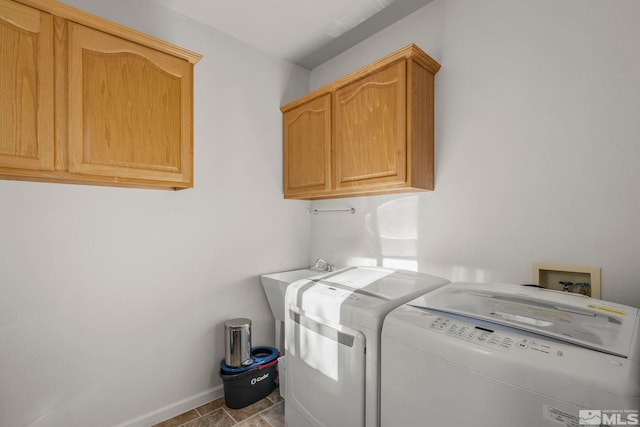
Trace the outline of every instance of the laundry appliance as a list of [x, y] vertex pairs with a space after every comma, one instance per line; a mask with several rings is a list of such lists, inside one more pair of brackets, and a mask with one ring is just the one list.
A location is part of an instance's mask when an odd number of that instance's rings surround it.
[[591, 425], [637, 425], [640, 406], [640, 349], [638, 309], [570, 293], [516, 285], [451, 283], [393, 310], [386, 318], [381, 337], [381, 426], [386, 427], [396, 426], [553, 427]]
[[275, 320], [275, 345], [281, 353], [284, 353], [284, 333], [285, 307], [285, 298], [286, 288], [292, 283], [303, 278], [316, 278], [328, 273], [323, 271], [310, 268], [302, 268], [304, 269], [291, 270], [261, 275], [260, 278], [270, 307]]
[[288, 427], [375, 427], [379, 425], [379, 339], [384, 318], [390, 311], [404, 303], [447, 283], [445, 279], [421, 273], [377, 267], [351, 267], [320, 278], [299, 280], [288, 286], [286, 292], [285, 345], [287, 356], [285, 422]]

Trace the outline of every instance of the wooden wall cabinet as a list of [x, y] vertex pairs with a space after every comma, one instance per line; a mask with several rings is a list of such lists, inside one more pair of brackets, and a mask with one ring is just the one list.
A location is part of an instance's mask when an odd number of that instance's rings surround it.
[[0, 168], [26, 169], [51, 172], [54, 168], [54, 94], [53, 77], [54, 73], [53, 36], [53, 19], [51, 15], [8, 0], [0, 0], [0, 136]]
[[410, 45], [382, 59], [282, 107], [284, 146], [284, 198], [315, 199], [434, 190], [433, 128], [434, 76], [441, 66], [415, 45]]
[[331, 98], [330, 94], [325, 94], [286, 111], [283, 116], [284, 150], [284, 178], [285, 194], [290, 197], [304, 198], [331, 194]]
[[202, 56], [51, 0], [0, 0], [0, 85], [3, 102], [0, 120], [0, 178], [10, 179], [138, 187], [179, 189], [193, 187], [193, 67]]

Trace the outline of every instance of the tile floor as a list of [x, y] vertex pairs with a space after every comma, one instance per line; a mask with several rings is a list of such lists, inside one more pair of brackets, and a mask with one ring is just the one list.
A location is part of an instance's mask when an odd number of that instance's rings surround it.
[[232, 409], [225, 406], [223, 397], [158, 424], [152, 427], [234, 427], [284, 427], [284, 402], [277, 387], [269, 396], [253, 404], [241, 409]]

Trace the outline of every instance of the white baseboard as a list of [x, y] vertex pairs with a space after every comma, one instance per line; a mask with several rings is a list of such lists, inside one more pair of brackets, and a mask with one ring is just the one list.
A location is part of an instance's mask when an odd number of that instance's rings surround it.
[[207, 403], [224, 396], [223, 385], [218, 386], [176, 402], [115, 426], [116, 427], [149, 427], [161, 422], [169, 419]]

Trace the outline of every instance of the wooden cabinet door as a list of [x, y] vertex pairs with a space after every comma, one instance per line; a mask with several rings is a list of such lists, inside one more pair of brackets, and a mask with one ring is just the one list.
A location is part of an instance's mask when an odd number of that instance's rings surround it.
[[0, 0], [0, 98], [1, 102], [0, 127], [0, 168], [7, 168], [41, 170], [54, 170], [54, 145], [53, 81], [54, 77], [53, 64], [53, 19], [51, 15], [9, 0]]
[[69, 57], [68, 74], [69, 172], [102, 177], [106, 180], [131, 179], [170, 182], [177, 187], [192, 187], [192, 66], [188, 61], [70, 22], [68, 52]]
[[401, 61], [337, 90], [335, 94], [334, 107], [334, 162], [335, 184], [337, 190], [354, 189], [364, 186], [373, 186], [377, 188], [402, 185], [406, 182], [406, 62]]
[[331, 191], [331, 95], [327, 94], [313, 99], [283, 114], [284, 168], [284, 189], [285, 197], [295, 197], [307, 195], [321, 195]]

